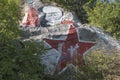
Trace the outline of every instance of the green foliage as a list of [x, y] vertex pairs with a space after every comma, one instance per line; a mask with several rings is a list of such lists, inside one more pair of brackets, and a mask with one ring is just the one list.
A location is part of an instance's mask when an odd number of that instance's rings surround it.
[[[44, 75], [44, 66], [40, 64], [40, 58], [43, 53], [45, 53], [46, 48], [44, 47], [42, 42], [30, 41], [20, 42], [19, 38], [19, 34], [20, 32], [18, 28], [18, 26], [20, 18], [20, 9], [19, 5], [14, 2], [14, 0], [0, 0], [0, 80], [59, 80], [85, 80], [116, 80], [120, 78], [120, 55], [115, 55], [109, 56], [100, 51], [95, 51], [88, 55], [87, 57], [87, 61], [86, 65], [84, 65], [78, 66], [78, 68], [76, 72], [74, 71], [70, 73], [71, 72], [68, 72], [72, 70], [71, 68], [66, 71], [66, 73], [64, 73], [64, 76], [59, 75], [58, 77], [57, 74], [54, 78], [54, 76]], [[116, 33], [119, 28], [118, 24], [119, 20], [119, 15], [118, 17], [119, 9], [119, 5], [116, 3], [110, 3], [112, 4], [104, 3], [104, 5], [100, 2], [93, 6], [91, 2], [87, 4], [87, 7], [84, 8], [88, 11], [88, 15], [88, 16], [93, 16], [89, 11], [94, 12], [94, 15], [97, 16], [98, 21], [101, 21], [101, 22], [98, 23], [96, 19], [96, 25], [101, 26], [101, 24], [106, 31], [110, 31], [112, 34], [111, 28], [112, 26], [112, 30], [116, 32], [114, 33], [118, 36], [119, 33]], [[88, 1], [86, 0], [85, 0], [86, 2], [81, 3], [77, 3], [76, 4], [77, 0], [71, 1], [70, 0], [65, 2], [65, 0], [53, 0], [55, 1], [59, 3], [59, 2], [67, 8], [68, 8], [74, 11], [79, 15], [82, 13], [78, 14], [80, 10], [79, 6], [81, 6]], [[91, 24], [93, 23], [92, 20], [94, 20], [95, 19], [91, 17], [92, 18], [91, 21], [89, 19], [91, 18], [89, 17], [88, 20], [89, 20]], [[109, 16], [105, 15], [109, 12], [110, 13]], [[98, 16], [102, 16], [106, 18], [104, 19]], [[107, 10], [102, 12], [101, 9], [105, 10]], [[111, 27], [106, 27], [108, 25]], [[89, 8], [88, 9], [88, 4], [89, 4]], [[97, 12], [101, 12], [102, 13], [97, 13]], [[100, 20], [100, 18], [103, 20], [103, 21]], [[69, 73], [70, 74], [72, 75], [70, 77]], [[109, 21], [107, 22], [103, 22], [105, 21]], [[112, 7], [112, 11], [111, 9]]]
[[71, 68], [70, 68], [63, 73], [59, 75], [56, 78], [55, 76], [55, 80], [119, 80], [120, 78], [120, 53], [115, 53], [111, 54], [111, 55], [107, 53], [105, 55], [104, 51], [101, 51], [97, 50], [92, 52], [88, 54], [87, 53], [86, 60], [86, 64], [84, 65], [77, 66], [77, 68], [78, 69], [74, 70]]
[[44, 69], [40, 63], [40, 59], [41, 55], [45, 52], [45, 46], [44, 48], [43, 43], [33, 41], [29, 41], [23, 42], [24, 46], [23, 48], [21, 45], [20, 43], [19, 45], [19, 41], [14, 41], [14, 42], [10, 44], [9, 43], [7, 47], [2, 50], [1, 49], [0, 56], [0, 80], [36, 80], [41, 79], [45, 76], [43, 76]]
[[86, 10], [88, 16], [88, 20], [91, 25], [99, 26], [105, 30], [105, 31], [110, 33], [111, 34], [116, 37], [120, 37], [120, 30], [119, 32], [120, 28], [120, 2], [119, 4], [118, 0], [116, 0], [112, 3], [108, 2], [108, 0], [106, 0], [103, 2], [100, 0], [98, 0], [94, 7], [90, 7], [91, 1], [90, 1], [84, 5], [84, 9]]
[[[109, 80], [113, 79], [111, 80], [116, 80], [120, 78], [120, 62], [119, 64], [120, 57], [120, 53], [112, 53], [111, 55], [107, 53], [105, 55], [102, 51], [96, 50], [98, 51], [94, 51], [90, 54], [88, 54], [87, 59], [88, 59], [87, 66], [86, 66], [88, 70], [89, 71], [85, 71], [84, 71], [86, 75], [86, 72], [87, 72], [88, 78], [91, 80]], [[82, 70], [81, 68], [80, 70]]]
[[18, 29], [19, 21], [21, 16], [20, 16], [21, 14], [19, 5], [14, 1], [16, 0], [0, 0], [0, 80], [44, 80], [43, 77], [44, 77], [43, 73], [44, 68], [43, 68], [44, 66], [40, 64], [40, 59], [41, 55], [45, 52], [45, 47], [44, 47], [42, 42], [29, 41], [21, 42], [19, 39], [20, 36], [19, 35], [21, 31]]
[[0, 0], [0, 45], [5, 45], [11, 41], [18, 37], [20, 31], [18, 29], [18, 25], [21, 13], [20, 15], [20, 8], [14, 1], [4, 0]]
[[95, 50], [97, 51], [94, 51], [90, 54], [87, 55], [87, 62], [85, 66], [79, 67], [79, 76], [77, 75], [79, 79], [88, 80], [109, 80], [113, 79], [111, 80], [116, 80], [120, 78], [120, 66], [119, 61], [120, 57], [120, 53], [114, 53], [111, 55], [107, 53], [108, 54], [104, 54], [103, 51]]

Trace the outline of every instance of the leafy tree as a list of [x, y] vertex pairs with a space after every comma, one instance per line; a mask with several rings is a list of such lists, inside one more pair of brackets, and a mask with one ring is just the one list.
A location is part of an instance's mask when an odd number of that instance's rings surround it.
[[112, 35], [118, 38], [120, 37], [120, 30], [119, 32], [120, 28], [120, 4], [118, 0], [114, 0], [114, 2], [109, 2], [108, 0], [104, 0], [104, 2], [103, 2], [100, 0], [98, 0], [94, 7], [90, 7], [90, 3], [92, 2], [89, 2], [84, 5], [84, 9], [86, 10], [88, 17], [89, 24], [101, 27], [102, 28], [107, 32], [108, 32]]
[[21, 32], [18, 27], [20, 18], [22, 16], [20, 16], [21, 14], [19, 5], [14, 1], [16, 0], [0, 0], [0, 80], [44, 80], [43, 70], [44, 70], [42, 65], [40, 63], [40, 58], [43, 53], [44, 53], [46, 48], [44, 47], [42, 42], [37, 42], [32, 40], [30, 41], [21, 42], [19, 38], [21, 37], [19, 35], [20, 33]]
[[36, 80], [41, 79], [43, 80], [44, 75], [43, 71], [44, 69], [40, 63], [40, 58], [41, 56], [44, 52], [44, 48], [45, 48], [42, 44], [42, 43], [34, 41], [27, 41], [22, 44], [24, 44], [24, 48], [23, 46], [22, 48], [20, 43], [19, 45], [19, 41], [15, 41], [13, 45], [12, 43], [7, 46], [4, 50], [1, 50], [0, 55], [0, 80]]
[[93, 80], [109, 80], [113, 79], [111, 80], [116, 80], [120, 78], [120, 64], [119, 62], [120, 58], [120, 54], [119, 52], [115, 52], [111, 51], [111, 53], [106, 53], [105, 55], [105, 51], [95, 50], [97, 51], [94, 51], [90, 54], [87, 55], [87, 63], [85, 67], [82, 68], [84, 69], [80, 68], [79, 67], [80, 71], [83, 71], [85, 73], [84, 76], [87, 80], [88, 77], [88, 79]]
[[18, 5], [13, 1], [5, 0], [0, 0], [0, 13], [1, 11], [0, 16], [0, 44], [1, 46], [8, 45], [6, 44], [17, 38], [19, 34], [18, 25], [19, 20], [18, 22], [19, 18], [20, 20], [20, 9]]

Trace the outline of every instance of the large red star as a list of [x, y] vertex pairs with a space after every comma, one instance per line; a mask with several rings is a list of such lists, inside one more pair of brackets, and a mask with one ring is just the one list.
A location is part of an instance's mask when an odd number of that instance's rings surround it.
[[79, 61], [83, 61], [83, 56], [84, 52], [91, 48], [91, 47], [95, 45], [95, 43], [84, 42], [80, 42], [78, 38], [77, 32], [73, 26], [74, 25], [71, 25], [69, 31], [68, 35], [67, 36], [66, 40], [56, 40], [48, 39], [44, 39], [51, 47], [55, 49], [59, 52], [61, 53], [60, 59], [59, 59], [57, 67], [57, 72], [59, 72], [65, 68], [67, 64], [72, 64], [76, 66]]

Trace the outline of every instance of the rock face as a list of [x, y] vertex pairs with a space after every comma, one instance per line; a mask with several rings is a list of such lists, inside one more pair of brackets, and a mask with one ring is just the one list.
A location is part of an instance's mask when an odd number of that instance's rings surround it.
[[45, 19], [49, 22], [46, 24], [50, 25], [53, 25], [57, 23], [60, 23], [62, 16], [62, 12], [59, 8], [51, 6], [47, 6], [43, 7], [43, 13], [45, 13], [46, 14]]
[[[37, 41], [44, 41], [46, 47], [51, 48], [42, 58], [42, 63], [46, 65], [45, 73], [48, 74], [54, 74], [56, 71], [59, 71], [59, 72], [57, 73], [62, 73], [67, 67], [67, 65], [71, 65], [75, 67], [76, 65], [73, 57], [80, 54], [77, 52], [84, 50], [82, 49], [86, 48], [85, 52], [81, 52], [80, 56], [82, 56], [81, 59], [85, 60], [85, 55], [89, 53], [90, 53], [91, 50], [100, 49], [106, 49], [107, 51], [106, 53], [112, 49], [120, 50], [120, 46], [119, 43], [110, 36], [108, 34], [104, 33], [104, 31], [96, 27], [83, 24], [80, 23], [75, 14], [75, 13], [68, 12], [58, 7], [52, 6], [50, 6], [50, 8], [53, 7], [58, 9], [59, 15], [57, 17], [55, 13], [51, 14], [52, 11], [45, 12], [48, 10], [46, 10], [44, 11], [45, 8], [49, 9], [49, 7], [47, 6], [38, 6], [36, 7], [39, 13], [38, 13], [41, 25], [33, 28], [29, 27], [20, 27], [25, 33], [23, 36], [23, 41], [33, 39]], [[65, 20], [71, 21], [74, 23], [69, 23], [61, 24], [62, 21], [66, 21]], [[49, 22], [53, 20], [54, 22], [54, 24], [50, 25], [46, 25], [48, 21]], [[40, 1], [38, 0], [34, 0], [34, 2], [32, 2], [32, 5], [37, 5], [37, 1]], [[57, 22], [56, 18], [57, 18], [59, 17], [61, 18], [59, 22]], [[95, 44], [90, 47], [88, 49], [89, 44]], [[62, 63], [61, 67], [60, 66], [58, 67], [58, 63]], [[68, 37], [72, 35], [75, 37], [71, 37], [69, 40]], [[59, 67], [63, 69], [60, 72], [59, 70]], [[84, 44], [79, 46], [78, 45], [82, 43]], [[48, 20], [52, 18], [52, 20]], [[48, 12], [49, 12], [51, 13], [49, 14]], [[73, 44], [74, 42], [75, 44], [75, 45]], [[72, 29], [71, 27], [72, 24]], [[84, 46], [86, 45], [87, 47]], [[68, 63], [65, 62], [67, 61]], [[55, 16], [53, 15], [55, 14]]]

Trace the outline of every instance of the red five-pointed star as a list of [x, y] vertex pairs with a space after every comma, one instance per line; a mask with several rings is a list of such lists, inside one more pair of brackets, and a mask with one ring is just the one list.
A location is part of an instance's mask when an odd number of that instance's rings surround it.
[[83, 59], [83, 53], [93, 46], [95, 45], [95, 43], [81, 42], [79, 41], [77, 33], [74, 27], [72, 26], [74, 25], [71, 25], [69, 31], [68, 35], [67, 36], [66, 40], [58, 40], [44, 39], [51, 47], [55, 49], [59, 52], [61, 53], [60, 59], [59, 59], [57, 67], [57, 72], [59, 72], [65, 68], [67, 64], [72, 64], [76, 66], [78, 62], [78, 61], [82, 61]]

